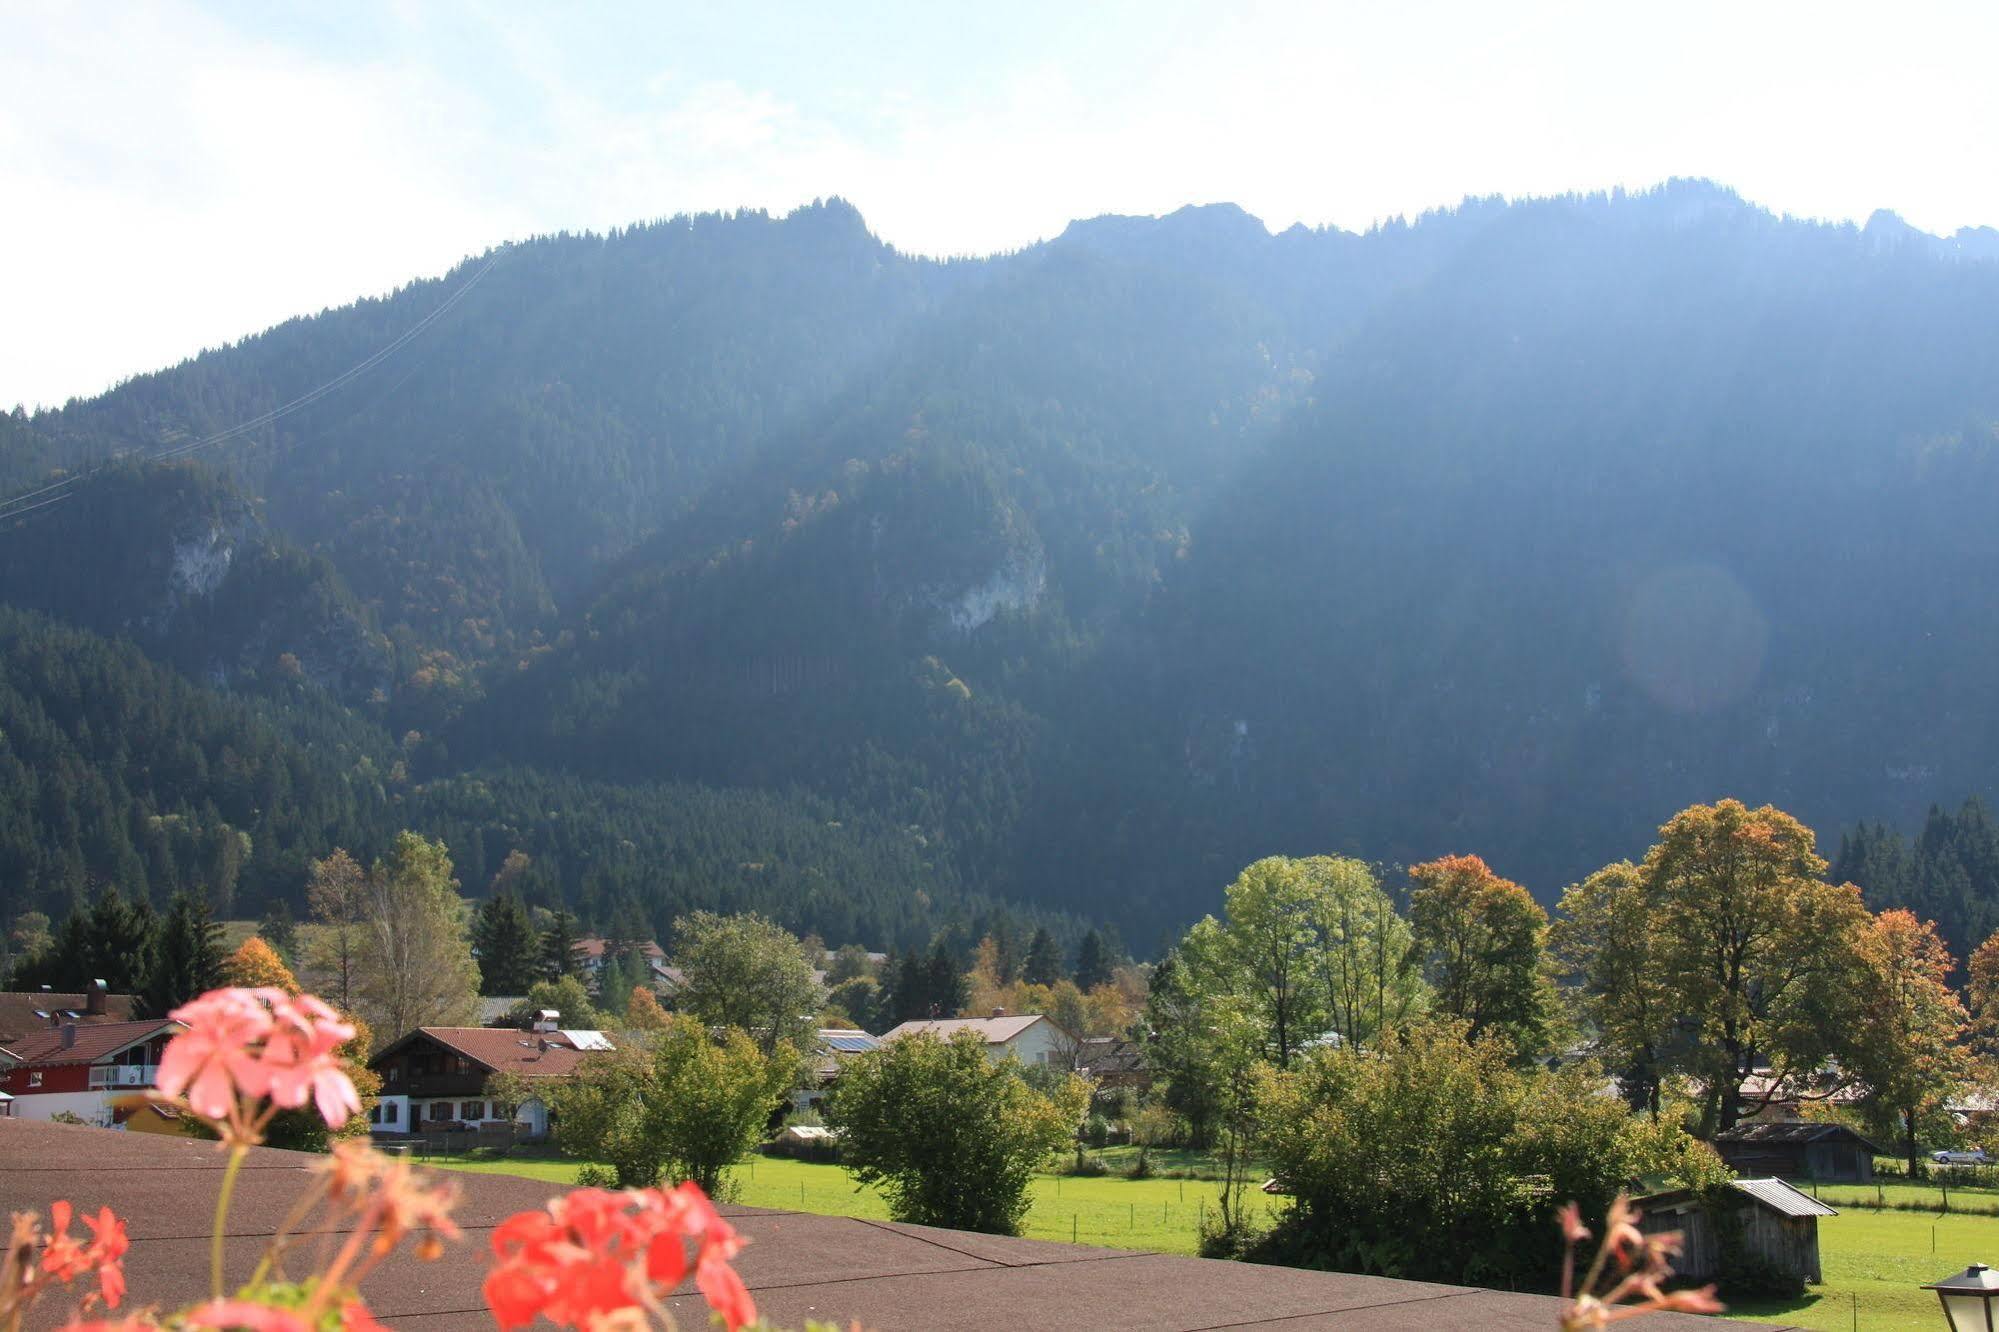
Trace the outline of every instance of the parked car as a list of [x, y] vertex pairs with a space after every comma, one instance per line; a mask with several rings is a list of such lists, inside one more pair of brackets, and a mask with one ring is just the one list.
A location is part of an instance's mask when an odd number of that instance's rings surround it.
[[1931, 1160], [1938, 1164], [1967, 1165], [1982, 1165], [1991, 1164], [1994, 1159], [1980, 1147], [1967, 1150], [1938, 1150], [1931, 1153]]

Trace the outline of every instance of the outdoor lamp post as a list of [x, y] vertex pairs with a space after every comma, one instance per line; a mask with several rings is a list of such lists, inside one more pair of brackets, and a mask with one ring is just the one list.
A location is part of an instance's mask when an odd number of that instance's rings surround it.
[[1922, 1288], [1937, 1291], [1952, 1332], [1999, 1332], [1999, 1318], [1995, 1318], [1994, 1302], [1999, 1299], [1999, 1274], [1983, 1264], [1971, 1264], [1963, 1273], [1947, 1277]]

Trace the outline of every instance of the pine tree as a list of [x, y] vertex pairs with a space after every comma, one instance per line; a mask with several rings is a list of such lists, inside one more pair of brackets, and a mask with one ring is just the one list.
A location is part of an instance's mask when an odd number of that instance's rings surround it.
[[60, 949], [70, 973], [63, 988], [83, 990], [100, 978], [113, 993], [138, 993], [152, 975], [159, 939], [159, 920], [146, 901], [127, 903], [114, 886], [106, 886], [86, 915], [73, 914], [72, 921], [80, 915], [78, 938]]
[[148, 1012], [159, 1017], [220, 984], [223, 966], [222, 927], [213, 921], [206, 901], [184, 890], [174, 895], [161, 927], [151, 969], [141, 993]]
[[932, 1018], [949, 1018], [957, 1016], [968, 999], [968, 985], [944, 941], [939, 938], [923, 971], [925, 1011], [922, 1016]]
[[890, 998], [890, 1010], [895, 1023], [916, 1020], [929, 1016], [926, 977], [922, 960], [914, 950], [902, 954], [893, 971], [894, 981]]
[[1109, 982], [1112, 977], [1112, 963], [1102, 935], [1094, 927], [1085, 934], [1079, 946], [1077, 963], [1074, 974], [1074, 981], [1078, 989], [1086, 993], [1101, 984]]
[[1052, 985], [1065, 977], [1061, 952], [1046, 927], [1038, 927], [1032, 938], [1023, 967], [1023, 978], [1027, 983], [1037, 985]]
[[579, 954], [579, 939], [574, 915], [566, 910], [557, 910], [541, 937], [540, 958], [540, 978], [547, 981], [559, 981], [565, 977], [581, 979], [583, 969]]
[[258, 935], [273, 949], [284, 964], [289, 968], [295, 956], [297, 937], [294, 917], [287, 901], [281, 897], [272, 899], [258, 927]]
[[537, 935], [527, 908], [512, 892], [503, 892], [489, 899], [481, 908], [472, 931], [480, 969], [480, 992], [485, 995], [524, 995], [540, 974], [543, 942]]

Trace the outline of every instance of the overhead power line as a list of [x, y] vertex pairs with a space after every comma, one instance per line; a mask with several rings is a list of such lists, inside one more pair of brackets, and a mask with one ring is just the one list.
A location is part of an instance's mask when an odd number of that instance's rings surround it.
[[[151, 463], [175, 459], [263, 428], [343, 388], [384, 361], [419, 336], [452, 309], [493, 269], [504, 251], [499, 251], [433, 310], [392, 341], [341, 374], [289, 402], [206, 437], [164, 447], [144, 456], [143, 461]], [[70, 488], [110, 466], [112, 459], [54, 482], [0, 500], [0, 524], [66, 500], [76, 492]]]

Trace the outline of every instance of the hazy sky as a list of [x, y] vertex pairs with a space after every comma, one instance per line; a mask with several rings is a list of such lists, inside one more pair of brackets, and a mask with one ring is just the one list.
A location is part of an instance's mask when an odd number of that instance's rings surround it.
[[255, 3], [14, 4], [0, 18], [0, 403], [55, 404], [291, 316], [389, 289], [504, 239], [717, 208], [790, 206], [829, 193], [851, 198], [887, 241], [923, 253], [982, 252], [1031, 244], [1078, 216], [1231, 200], [1279, 228], [1296, 221], [1354, 227], [1480, 193], [1530, 194], [1708, 175], [1781, 212], [1855, 220], [1888, 206], [1929, 231], [1999, 221], [1999, 4], [1531, 3], [1253, 4], [942, 2], [599, 5], [344, 1], [303, 17]]

